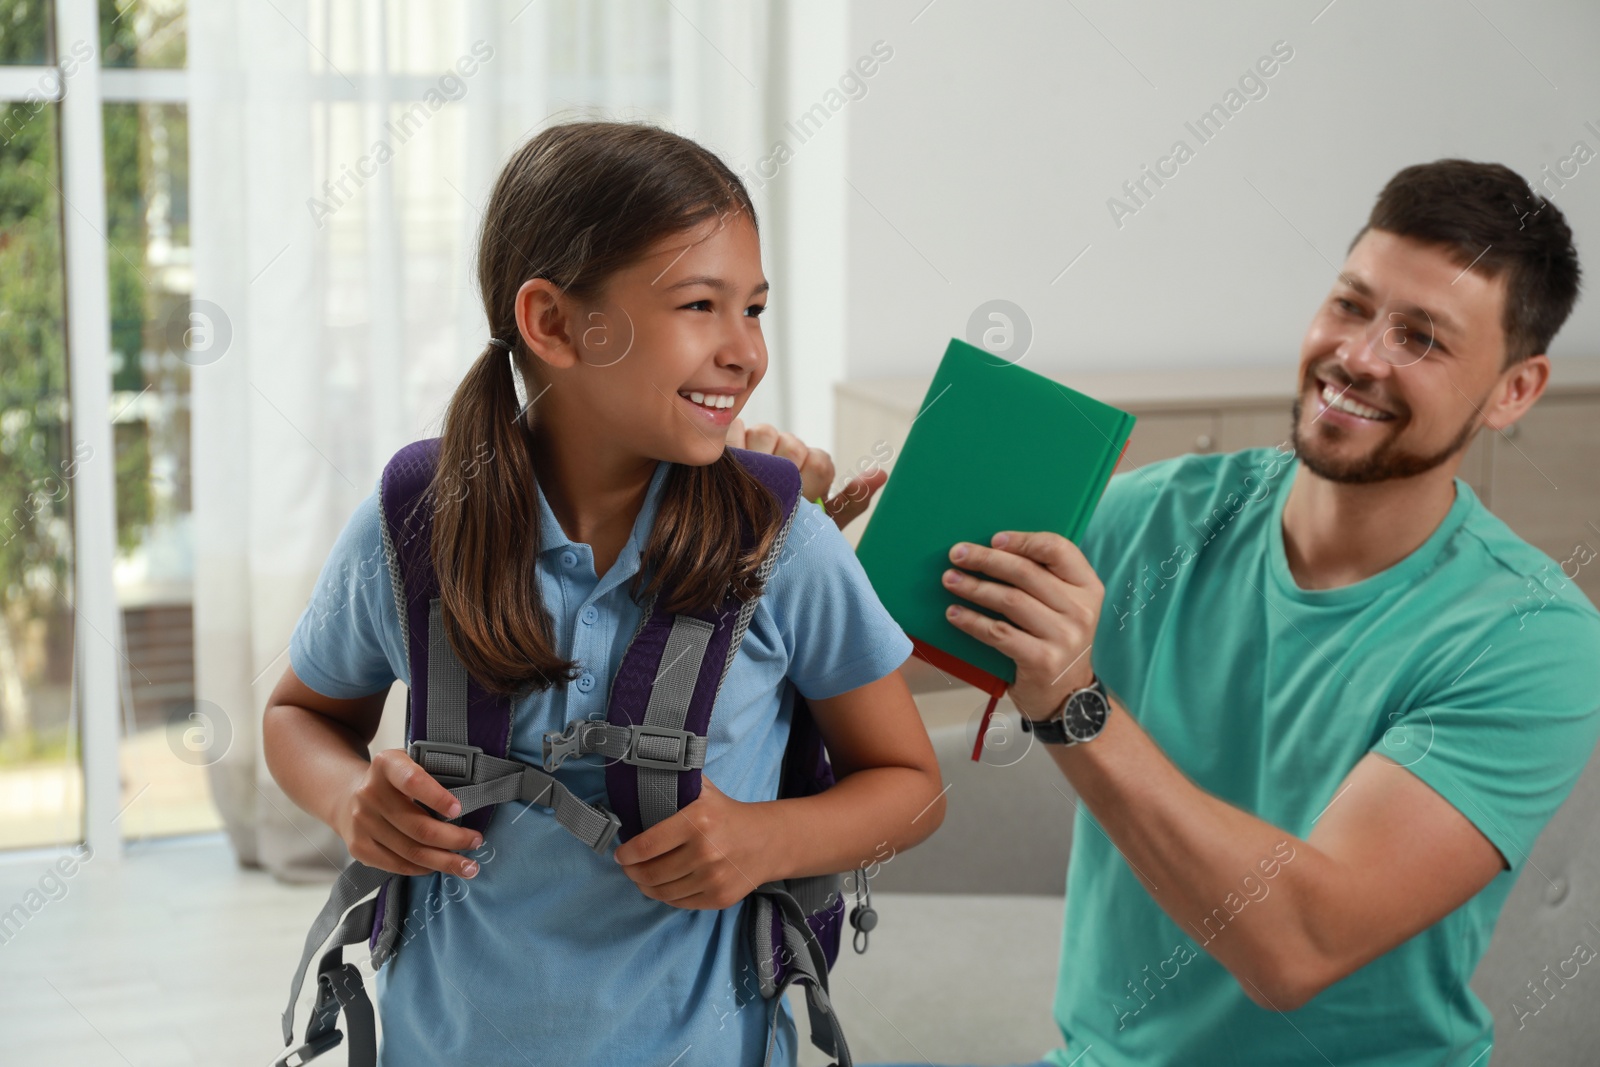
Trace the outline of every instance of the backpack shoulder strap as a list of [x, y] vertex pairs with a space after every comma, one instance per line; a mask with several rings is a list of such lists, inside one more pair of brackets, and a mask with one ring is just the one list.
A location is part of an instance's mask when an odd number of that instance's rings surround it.
[[[432, 437], [405, 446], [387, 463], [382, 480], [383, 535], [410, 671], [406, 738], [409, 754], [445, 786], [463, 786], [472, 783], [475, 756], [481, 752], [504, 760], [509, 754], [513, 702], [510, 696], [489, 692], [472, 679], [453, 652], [446, 637], [437, 576], [431, 551], [435, 507], [428, 492], [438, 460], [440, 440]], [[462, 824], [484, 833], [495, 806], [491, 804], [463, 816]]]
[[410, 675], [407, 724], [408, 754], [462, 801], [461, 824], [485, 833], [494, 808], [511, 799], [552, 807], [559, 822], [593, 850], [602, 852], [615, 834], [616, 820], [609, 812], [580, 800], [544, 770], [513, 760], [509, 754], [514, 701], [510, 695], [491, 692], [470, 676], [451, 647], [446, 635], [437, 575], [431, 553], [435, 507], [428, 491], [438, 459], [439, 439], [433, 437], [405, 446], [386, 466], [382, 487], [385, 543], [405, 637]]
[[[716, 698], [749, 624], [758, 598], [743, 600], [731, 593], [719, 606], [702, 612], [668, 613], [651, 599], [612, 679], [605, 722], [582, 720], [546, 737], [546, 767], [569, 755], [597, 751], [611, 758], [605, 767], [609, 804], [620, 820], [619, 838], [627, 840], [693, 802], [700, 794], [707, 734]], [[777, 499], [782, 517], [780, 531], [758, 574], [763, 587], [776, 565], [800, 503], [800, 474], [793, 463], [780, 457], [731, 447], [729, 451]], [[753, 531], [742, 531], [743, 544], [753, 544]]]

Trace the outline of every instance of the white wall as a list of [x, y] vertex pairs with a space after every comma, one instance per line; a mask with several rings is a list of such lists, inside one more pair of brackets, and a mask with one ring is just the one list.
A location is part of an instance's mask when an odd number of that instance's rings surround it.
[[[1402, 166], [1449, 156], [1503, 162], [1533, 181], [1582, 141], [1599, 153], [1600, 81], [1600, 5], [1572, 0], [1435, 0], [1401, 5], [1368, 0], [1264, 2], [1118, 4], [1107, 1], [856, 0], [851, 6], [850, 56], [884, 39], [894, 50], [865, 97], [849, 106], [846, 374], [851, 378], [930, 373], [950, 336], [964, 336], [970, 312], [987, 299], [1006, 298], [1025, 309], [1035, 333], [1026, 366], [1057, 371], [1228, 363], [1281, 365], [1296, 360], [1301, 334], [1383, 183]], [[1275, 41], [1287, 41], [1294, 55], [1209, 143], [1203, 144], [1183, 126], [1218, 101]], [[1600, 159], [1550, 194], [1572, 224], [1585, 262], [1600, 245]], [[1106, 201], [1182, 137], [1195, 153], [1136, 214], [1114, 225]], [[1585, 297], [1552, 347], [1552, 355], [1600, 351], [1600, 296]]]
[[[846, 376], [846, 277], [840, 266], [847, 254], [847, 187], [844, 183], [850, 101], [840, 93], [838, 111], [828, 111], [828, 119], [799, 127], [796, 122], [837, 84], [851, 58], [844, 55], [849, 25], [848, 0], [786, 0], [780, 4], [785, 69], [777, 73], [768, 125], [768, 154], [755, 164], [757, 182], [772, 174], [768, 185], [778, 216], [778, 263], [774, 263], [772, 307], [775, 370], [782, 374], [788, 421], [780, 426], [826, 448], [833, 439], [833, 383]], [[781, 144], [792, 156], [772, 151]]]

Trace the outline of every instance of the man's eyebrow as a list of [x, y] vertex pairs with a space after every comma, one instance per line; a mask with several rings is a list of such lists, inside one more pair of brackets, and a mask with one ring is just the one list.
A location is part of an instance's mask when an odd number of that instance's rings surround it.
[[1441, 312], [1431, 311], [1419, 305], [1409, 304], [1404, 304], [1399, 306], [1403, 312], [1420, 313], [1434, 326], [1436, 332], [1442, 332], [1455, 336], [1460, 336], [1463, 332], [1457, 325], [1453, 319]]
[[1360, 278], [1343, 271], [1339, 275], [1340, 280], [1348, 287], [1369, 299], [1373, 297], [1373, 290]]
[[[682, 279], [664, 288], [668, 290], [672, 290], [699, 285], [703, 285], [714, 289], [726, 291], [731, 288], [730, 284], [724, 280], [713, 276], [705, 275], [697, 275]], [[752, 290], [752, 295], [763, 293], [770, 289], [770, 282], [763, 281]]]
[[[1404, 303], [1397, 306], [1401, 312], [1426, 317], [1439, 331], [1458, 336], [1463, 332], [1451, 317], [1441, 312], [1435, 312], [1416, 304]], [[1340, 279], [1345, 285], [1368, 299], [1374, 299], [1374, 293], [1371, 287], [1362, 279], [1341, 270]]]

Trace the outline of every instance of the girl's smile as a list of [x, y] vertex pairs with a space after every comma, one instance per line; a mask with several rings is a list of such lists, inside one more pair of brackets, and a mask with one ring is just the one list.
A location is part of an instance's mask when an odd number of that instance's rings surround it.
[[719, 390], [680, 390], [678, 394], [695, 412], [695, 417], [703, 419], [709, 424], [719, 427], [728, 427], [736, 415], [735, 408], [740, 406], [744, 393], [743, 389]]

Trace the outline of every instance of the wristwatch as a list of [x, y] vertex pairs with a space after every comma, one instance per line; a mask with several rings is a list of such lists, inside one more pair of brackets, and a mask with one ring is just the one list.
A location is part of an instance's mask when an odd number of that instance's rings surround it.
[[1022, 731], [1032, 733], [1043, 743], [1069, 746], [1086, 743], [1098, 736], [1105, 726], [1111, 707], [1107, 691], [1096, 674], [1091, 679], [1090, 685], [1075, 691], [1066, 698], [1060, 715], [1046, 720], [1033, 720], [1023, 714], [1021, 721]]

